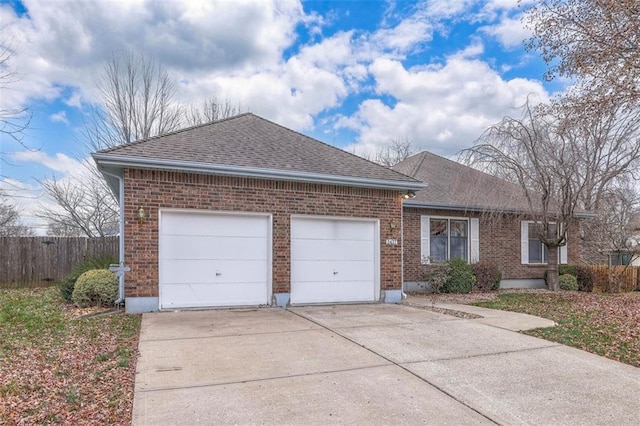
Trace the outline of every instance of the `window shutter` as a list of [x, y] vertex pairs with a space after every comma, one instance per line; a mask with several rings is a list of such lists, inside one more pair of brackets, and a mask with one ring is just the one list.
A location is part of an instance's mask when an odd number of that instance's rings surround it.
[[[568, 240], [567, 243], [563, 246], [561, 246], [559, 251], [560, 255], [560, 264], [567, 264], [568, 262]], [[568, 239], [568, 234], [567, 236], [567, 241]]]
[[421, 264], [430, 264], [430, 221], [428, 216], [421, 216]]
[[528, 222], [521, 221], [521, 264], [529, 264], [528, 241]]
[[479, 218], [471, 218], [470, 221], [470, 263], [475, 263], [479, 262], [480, 258], [479, 241]]

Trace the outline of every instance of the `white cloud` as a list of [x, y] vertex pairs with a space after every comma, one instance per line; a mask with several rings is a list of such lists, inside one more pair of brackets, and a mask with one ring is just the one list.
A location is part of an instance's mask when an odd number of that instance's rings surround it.
[[51, 156], [41, 151], [22, 151], [11, 154], [10, 156], [14, 161], [39, 164], [55, 172], [66, 174], [71, 174], [82, 168], [82, 163], [62, 153], [56, 153], [55, 155]]
[[390, 96], [396, 100], [395, 105], [387, 105], [378, 99], [365, 100], [354, 115], [339, 120], [338, 125], [356, 130], [360, 135], [358, 143], [349, 148], [359, 152], [372, 152], [392, 139], [409, 137], [417, 150], [430, 150], [440, 154], [449, 155], [471, 145], [486, 127], [498, 121], [513, 109], [523, 105], [529, 95], [534, 95], [541, 99], [547, 98], [547, 94], [540, 82], [519, 78], [505, 80], [485, 62], [477, 59], [470, 59], [460, 55], [451, 55], [443, 66], [406, 68], [398, 61], [387, 59], [376, 60], [369, 68], [376, 81], [376, 88], [380, 95]]
[[[222, 70], [231, 71], [267, 69], [280, 61], [282, 53], [295, 39], [295, 26], [305, 18], [299, 0], [266, 1], [256, 0], [201, 2], [154, 2], [138, 1], [116, 2], [103, 0], [88, 2], [54, 2], [43, 0], [23, 0], [29, 13], [18, 17], [9, 5], [0, 7], [0, 18], [8, 37], [12, 38], [18, 48], [13, 64], [23, 75], [19, 90], [2, 91], [3, 102], [12, 107], [24, 106], [30, 98], [54, 99], [61, 94], [61, 87], [77, 88], [84, 98], [92, 99], [95, 92], [94, 77], [101, 63], [113, 53], [125, 49], [143, 51], [172, 70], [191, 76]], [[68, 102], [78, 104], [78, 94]]]
[[61, 122], [66, 124], [69, 125], [69, 122], [66, 115], [66, 111], [63, 110], [53, 114], [49, 117], [52, 122]]
[[524, 41], [533, 35], [530, 30], [526, 29], [521, 21], [521, 16], [519, 15], [514, 17], [503, 16], [498, 24], [483, 27], [479, 30], [495, 38], [506, 48], [511, 49], [521, 47]]

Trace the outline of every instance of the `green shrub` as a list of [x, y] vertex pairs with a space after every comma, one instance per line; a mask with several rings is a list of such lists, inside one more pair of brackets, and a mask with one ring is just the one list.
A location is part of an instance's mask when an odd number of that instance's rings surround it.
[[576, 277], [572, 275], [568, 274], [563, 274], [559, 276], [559, 284], [561, 289], [564, 290], [577, 291], [579, 287], [578, 288], [578, 283]]
[[568, 274], [577, 277], [577, 267], [578, 266], [574, 265], [558, 264], [558, 269], [559, 275], [563, 275]]
[[85, 272], [77, 279], [74, 290], [72, 294], [72, 300], [78, 307], [99, 306], [109, 306], [113, 305], [117, 297], [118, 291], [118, 280], [116, 275], [112, 272], [102, 269], [96, 269]]
[[443, 263], [432, 263], [429, 267], [428, 272], [425, 277], [425, 281], [430, 287], [431, 292], [434, 294], [440, 293], [445, 285], [449, 278], [450, 272], [450, 266], [448, 262]]
[[475, 281], [475, 277], [471, 266], [464, 260], [457, 258], [448, 261], [450, 268], [449, 275], [442, 289], [442, 292], [447, 293], [468, 293], [470, 292]]
[[472, 269], [475, 277], [475, 282], [472, 289], [482, 292], [486, 292], [499, 289], [502, 273], [496, 265], [488, 263], [480, 262], [472, 265]]
[[108, 255], [96, 257], [90, 258], [77, 265], [74, 269], [68, 276], [64, 278], [60, 285], [60, 290], [62, 295], [67, 302], [73, 303], [72, 296], [77, 279], [86, 271], [98, 269], [109, 269], [110, 264], [119, 263], [115, 257]]
[[591, 268], [581, 265], [576, 266], [578, 290], [586, 292], [593, 292], [595, 280], [595, 273]]
[[[571, 275], [577, 278], [577, 270], [578, 266], [574, 265], [570, 265], [560, 264], [558, 266], [558, 275], [562, 275], [566, 274]], [[547, 276], [548, 272], [546, 271], [545, 270], [543, 277], [543, 278], [546, 284], [547, 282]]]

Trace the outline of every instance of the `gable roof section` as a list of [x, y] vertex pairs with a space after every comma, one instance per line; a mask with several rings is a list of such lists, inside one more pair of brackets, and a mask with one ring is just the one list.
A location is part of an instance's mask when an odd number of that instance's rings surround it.
[[314, 182], [395, 189], [420, 189], [425, 186], [422, 182], [306, 136], [250, 113], [246, 113], [234, 117], [103, 150], [92, 155], [102, 169], [121, 169], [126, 167], [164, 169], [201, 173], [247, 176], [262, 178]]
[[528, 206], [522, 190], [519, 186], [467, 166], [425, 151], [410, 157], [393, 167], [397, 171], [425, 182], [428, 186], [428, 190], [417, 193], [416, 197], [403, 203], [407, 206], [426, 207], [453, 210], [522, 212], [528, 211]]

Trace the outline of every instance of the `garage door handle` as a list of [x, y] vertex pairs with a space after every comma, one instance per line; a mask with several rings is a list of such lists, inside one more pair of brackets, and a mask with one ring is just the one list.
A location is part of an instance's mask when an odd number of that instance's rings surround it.
[[221, 276], [222, 274], [220, 272], [216, 272], [215, 276], [216, 275], [217, 276]]
[[338, 273], [338, 271], [333, 271], [333, 275], [337, 275]]

